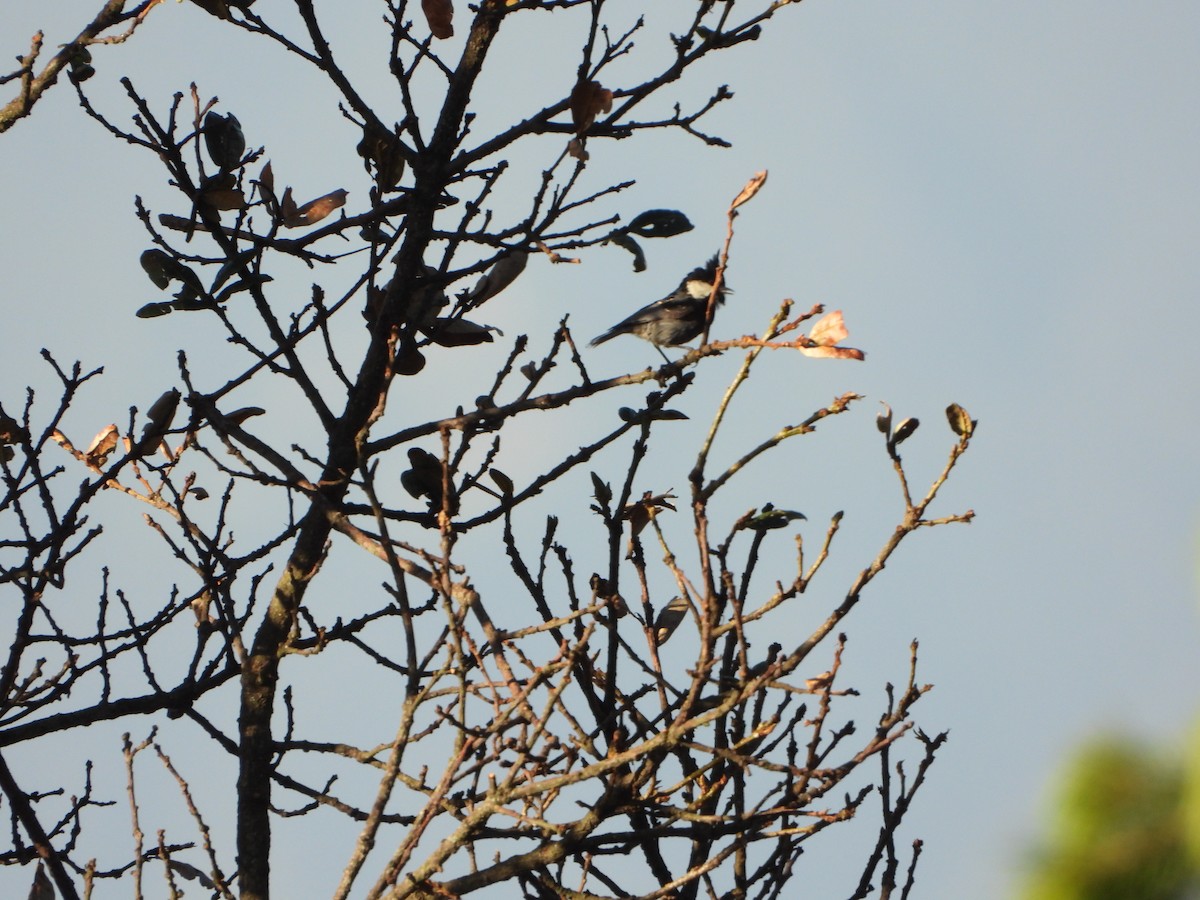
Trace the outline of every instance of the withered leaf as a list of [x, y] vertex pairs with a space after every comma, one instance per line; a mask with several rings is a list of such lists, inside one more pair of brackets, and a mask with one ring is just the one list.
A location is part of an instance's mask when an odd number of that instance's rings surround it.
[[216, 886], [206, 873], [194, 866], [174, 859], [169, 859], [166, 864], [177, 874], [189, 881], [197, 881], [200, 885], [209, 890], [215, 890]]
[[435, 344], [446, 347], [474, 345], [493, 341], [492, 332], [501, 333], [496, 327], [483, 325], [459, 318], [444, 317], [434, 319], [430, 326], [421, 328]]
[[291, 187], [285, 190], [281, 203], [281, 211], [285, 227], [291, 228], [314, 224], [345, 204], [348, 192], [342, 188], [317, 198], [297, 208], [292, 197]]
[[453, 14], [453, 5], [451, 0], [422, 0], [422, 8], [434, 38], [443, 39], [451, 37], [454, 33], [452, 22]]
[[193, 3], [212, 15], [225, 20], [230, 20], [229, 4], [224, 0], [192, 0]]
[[36, 868], [33, 882], [28, 896], [28, 900], [55, 900], [55, 892], [49, 875], [45, 872], [42, 862], [39, 861]]
[[207, 191], [202, 195], [202, 201], [212, 209], [218, 211], [242, 210], [246, 205], [245, 197], [241, 190], [235, 189], [215, 189]]
[[426, 363], [425, 358], [412, 340], [402, 344], [397, 351], [393, 365], [396, 373], [403, 376], [415, 375], [423, 369]]
[[470, 292], [469, 301], [475, 305], [482, 303], [498, 294], [514, 282], [523, 271], [528, 261], [529, 253], [523, 250], [517, 250], [501, 256], [489, 270], [482, 275]]
[[962, 437], [971, 437], [977, 422], [971, 419], [966, 410], [956, 403], [952, 403], [946, 409], [947, 418], [954, 433]]
[[579, 138], [572, 138], [567, 145], [567, 154], [573, 158], [586, 162], [590, 157], [584, 147], [583, 141]]
[[237, 425], [241, 425], [250, 418], [265, 414], [265, 409], [255, 406], [250, 406], [237, 409], [224, 415], [225, 419]]
[[754, 175], [742, 189], [738, 196], [733, 201], [730, 208], [731, 211], [746, 203], [755, 196], [766, 182], [768, 174], [767, 170], [762, 170]]
[[178, 281], [200, 293], [203, 293], [203, 286], [198, 276], [191, 269], [169, 254], [156, 247], [142, 252], [140, 259], [140, 264], [152, 282], [161, 289], [167, 288], [172, 281]]
[[390, 191], [400, 182], [405, 169], [405, 161], [400, 142], [400, 130], [398, 126], [392, 134], [369, 123], [364, 129], [364, 135], [355, 149], [363, 159], [367, 171], [371, 172], [371, 164], [374, 164], [376, 184], [384, 191]]
[[570, 99], [570, 105], [573, 123], [578, 136], [582, 137], [594, 123], [598, 114], [612, 111], [613, 91], [603, 88], [597, 81], [584, 81], [580, 80], [572, 91]]
[[885, 435], [890, 435], [891, 431], [892, 411], [889, 405], [881, 402], [881, 404], [884, 408], [881, 412], [877, 414], [876, 423], [878, 430]]
[[206, 147], [210, 157], [219, 168], [226, 171], [236, 168], [245, 152], [246, 142], [239, 122], [233, 114], [223, 115], [211, 110], [204, 119], [203, 130]]
[[660, 209], [644, 211], [629, 222], [626, 230], [647, 238], [675, 236], [690, 231], [694, 227], [686, 215], [676, 210]]
[[511, 496], [514, 491], [514, 486], [512, 480], [505, 474], [497, 469], [493, 468], [489, 470], [489, 474], [493, 481], [501, 490], [505, 496]]
[[656, 618], [654, 624], [655, 643], [659, 646], [663, 645], [672, 635], [689, 611], [689, 603], [683, 597], [677, 596], [670, 601], [659, 613]]
[[89, 464], [99, 467], [104, 463], [107, 457], [117, 445], [119, 438], [119, 430], [115, 424], [110, 424], [96, 435], [85, 452], [85, 456]]
[[72, 59], [69, 67], [68, 74], [69, 80], [74, 84], [80, 84], [89, 79], [95, 75], [95, 68], [89, 63], [79, 63]]
[[172, 388], [161, 395], [150, 408], [147, 414], [147, 421], [137, 445], [136, 452], [141, 455], [150, 452], [159, 444], [169, 428], [182, 394], [176, 389]]
[[656, 496], [647, 490], [640, 500], [625, 507], [622, 512], [622, 517], [631, 522], [632, 535], [638, 535], [655, 516], [659, 510], [664, 509], [675, 511], [676, 507], [670, 502], [678, 498], [670, 491]]
[[606, 241], [614, 244], [630, 252], [634, 257], [633, 268], [635, 272], [643, 272], [646, 268], [646, 261], [644, 252], [638, 243], [624, 231], [616, 230], [606, 237]]
[[919, 420], [910, 416], [898, 423], [892, 437], [891, 443], [893, 447], [897, 446], [913, 434], [919, 426]]
[[863, 360], [866, 354], [859, 349], [834, 346], [850, 334], [844, 324], [841, 310], [836, 310], [825, 315], [814, 324], [807, 338], [807, 344], [802, 339], [799, 349], [803, 354], [813, 357]]
[[258, 180], [259, 192], [269, 212], [274, 216], [279, 214], [279, 202], [274, 189], [274, 182], [272, 166], [270, 160], [264, 164]]
[[590, 473], [593, 485], [594, 493], [594, 497], [601, 507], [607, 507], [612, 498], [612, 494], [611, 487], [605, 482], [600, 477], [595, 471]]

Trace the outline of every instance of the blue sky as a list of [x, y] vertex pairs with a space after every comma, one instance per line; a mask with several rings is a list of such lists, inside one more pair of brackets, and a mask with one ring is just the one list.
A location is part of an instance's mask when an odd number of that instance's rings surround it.
[[[873, 422], [878, 400], [925, 422], [904, 453], [916, 486], [932, 479], [951, 443], [941, 410], [954, 400], [981, 421], [976, 440], [935, 511], [976, 510], [974, 524], [916, 535], [850, 622], [849, 665], [865, 695], [859, 715], [871, 721], [884, 680], [903, 678], [909, 638], [921, 638], [921, 679], [937, 684], [917, 716], [927, 731], [952, 731], [905, 834], [926, 840], [918, 877], [921, 897], [1007, 897], [1024, 851], [1033, 843], [1058, 766], [1077, 743], [1112, 728], [1173, 742], [1193, 723], [1200, 698], [1196, 616], [1198, 389], [1195, 337], [1200, 331], [1200, 62], [1200, 6], [1180, 3], [880, 3], [808, 0], [776, 14], [757, 44], [716, 57], [663, 98], [689, 104], [726, 82], [736, 94], [706, 124], [735, 145], [722, 151], [676, 135], [592, 147], [595, 179], [637, 177], [629, 208], [679, 207], [697, 224], [692, 234], [650, 245], [650, 271], [634, 277], [617, 251], [596, 252], [580, 274], [532, 266], [494, 324], [543, 336], [564, 312], [587, 338], [661, 293], [720, 244], [727, 202], [754, 171], [770, 170], [768, 185], [738, 220], [728, 279], [738, 292], [717, 321], [734, 335], [758, 329], [783, 297], [842, 309], [866, 363], [771, 363], [766, 377], [778, 379], [738, 420], [747, 428], [813, 408], [850, 389], [869, 399], [790, 461], [783, 484], [810, 518], [809, 542], [834, 510], [847, 508], [847, 536], [821, 597], [836, 600], [899, 515], [898, 495]], [[134, 192], [157, 204], [173, 203], [150, 159], [86, 122], [63, 87], [0, 141], [0, 169], [7, 209], [0, 259], [9, 333], [0, 366], [5, 404], [18, 403], [24, 384], [50, 385], [38, 348], [105, 368], [100, 426], [173, 384], [175, 352], [207, 327], [178, 315], [142, 323], [131, 314], [152, 297], [136, 260], [146, 242], [131, 208]], [[128, 115], [115, 79], [126, 72], [160, 109], [192, 80], [239, 115], [252, 145], [265, 144], [280, 176], [307, 197], [347, 185], [351, 204], [364, 201], [359, 174], [344, 171], [348, 139], [326, 90], [291, 63], [277, 79], [274, 54], [229, 33], [190, 5], [164, 4], [127, 45], [97, 52], [96, 94], [110, 116]], [[482, 90], [496, 121], [540, 105], [576, 65], [568, 39], [542, 36], [535, 59], [515, 35], [495, 49]], [[3, 11], [3, 50], [14, 55], [36, 26], [57, 44], [95, 3], [75, 2]], [[354, 37], [379, 17], [368, 5], [344, 12], [333, 43], [368, 74], [371, 43]], [[594, 351], [601, 371], [651, 364], [647, 345], [629, 339]], [[752, 506], [782, 483], [776, 469], [747, 476]], [[647, 30], [670, 16], [671, 2], [650, 11]], [[210, 365], [228, 353], [214, 333]], [[363, 74], [368, 95], [385, 88]]]

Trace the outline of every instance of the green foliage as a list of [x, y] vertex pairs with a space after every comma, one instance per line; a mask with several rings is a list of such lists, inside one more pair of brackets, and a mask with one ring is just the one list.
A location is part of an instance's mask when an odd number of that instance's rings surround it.
[[1188, 852], [1187, 821], [1198, 821], [1195, 790], [1185, 789], [1190, 780], [1179, 760], [1125, 738], [1109, 736], [1085, 745], [1067, 765], [1054, 802], [1054, 824], [1035, 860], [1020, 897], [1024, 900], [1182, 900], [1195, 894], [1200, 885], [1200, 856]]

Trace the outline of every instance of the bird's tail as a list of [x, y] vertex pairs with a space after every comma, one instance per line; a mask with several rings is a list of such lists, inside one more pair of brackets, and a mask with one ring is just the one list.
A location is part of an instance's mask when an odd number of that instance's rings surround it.
[[610, 340], [623, 333], [625, 333], [614, 328], [613, 328], [598, 336], [589, 342], [589, 347], [594, 347]]

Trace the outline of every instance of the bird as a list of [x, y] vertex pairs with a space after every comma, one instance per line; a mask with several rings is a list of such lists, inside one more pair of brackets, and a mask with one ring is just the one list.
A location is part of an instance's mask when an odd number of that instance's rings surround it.
[[[718, 267], [718, 257], [715, 253], [708, 262], [692, 271], [682, 280], [677, 288], [665, 297], [640, 309], [590, 342], [590, 346], [596, 346], [622, 334], [631, 334], [644, 339], [659, 347], [681, 345], [693, 340], [704, 331], [709, 298], [713, 291]], [[714, 297], [716, 305], [722, 304], [726, 293], [733, 292], [723, 284]]]

